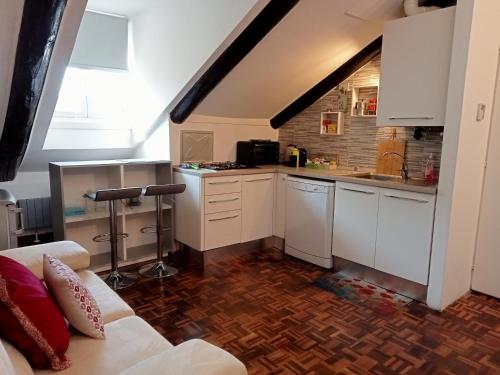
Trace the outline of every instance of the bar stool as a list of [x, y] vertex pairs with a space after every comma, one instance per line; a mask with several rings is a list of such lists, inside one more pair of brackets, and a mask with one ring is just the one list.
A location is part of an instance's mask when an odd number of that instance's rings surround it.
[[111, 252], [111, 271], [108, 276], [103, 280], [114, 290], [122, 289], [133, 285], [137, 279], [136, 275], [131, 273], [119, 272], [118, 267], [118, 240], [128, 237], [128, 233], [118, 233], [117, 228], [117, 222], [116, 201], [123, 199], [138, 198], [142, 193], [142, 188], [138, 187], [131, 188], [111, 189], [98, 190], [94, 193], [85, 194], [85, 197], [96, 202], [109, 201], [109, 233], [98, 235], [93, 238], [93, 242], [110, 242]]
[[154, 196], [156, 201], [156, 225], [141, 228], [141, 233], [155, 233], [157, 240], [157, 257], [155, 263], [145, 265], [139, 269], [139, 273], [143, 276], [149, 278], [163, 278], [175, 275], [178, 271], [178, 269], [169, 265], [163, 261], [163, 233], [166, 231], [171, 231], [171, 241], [170, 248], [168, 251], [168, 259], [171, 261], [173, 246], [172, 217], [171, 220], [171, 227], [165, 227], [163, 224], [163, 216], [162, 197], [166, 195], [172, 195], [181, 193], [185, 191], [186, 185], [184, 184], [168, 184], [164, 185], [148, 185], [143, 191], [143, 196]]

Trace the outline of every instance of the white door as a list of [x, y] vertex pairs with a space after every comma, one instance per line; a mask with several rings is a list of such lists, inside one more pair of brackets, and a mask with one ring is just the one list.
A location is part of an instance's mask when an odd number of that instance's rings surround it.
[[274, 187], [274, 173], [266, 174], [244, 175], [242, 179], [242, 231], [241, 242], [245, 242], [264, 238], [272, 236], [273, 232]]
[[375, 187], [354, 184], [342, 183], [338, 182], [336, 186], [335, 197], [335, 204], [333, 230], [332, 254], [339, 257], [370, 267], [374, 267], [379, 195], [379, 189]]
[[285, 238], [286, 207], [287, 178], [287, 174], [280, 173], [276, 175], [275, 186], [275, 196], [274, 231], [274, 235], [280, 238]]
[[434, 195], [387, 189], [382, 189], [380, 193], [375, 262], [375, 269], [427, 286], [428, 282], [429, 265], [432, 237], [435, 199]]
[[480, 214], [473, 275], [472, 280], [472, 289], [480, 292], [500, 298], [500, 200], [499, 196], [500, 174], [500, 66], [497, 75], [497, 84], [490, 132], [484, 183]]

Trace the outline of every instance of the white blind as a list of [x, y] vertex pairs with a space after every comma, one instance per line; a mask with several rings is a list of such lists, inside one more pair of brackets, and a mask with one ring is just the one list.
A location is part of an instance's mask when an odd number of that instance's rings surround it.
[[85, 11], [70, 62], [70, 65], [80, 67], [114, 69], [127, 70], [128, 36], [128, 18], [87, 11]]

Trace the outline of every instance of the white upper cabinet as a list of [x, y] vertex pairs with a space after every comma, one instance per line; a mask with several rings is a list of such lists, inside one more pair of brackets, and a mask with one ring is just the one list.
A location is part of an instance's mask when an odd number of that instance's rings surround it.
[[447, 8], [387, 22], [384, 27], [379, 98], [376, 126], [444, 126], [454, 25], [455, 13], [455, 7]]
[[242, 176], [242, 203], [241, 210], [242, 214], [241, 229], [241, 242], [245, 242], [269, 237], [273, 235], [273, 220], [274, 198], [274, 173], [260, 174], [246, 175]]
[[337, 182], [336, 186], [332, 249], [332, 254], [347, 260], [370, 267], [374, 267], [375, 257], [375, 251], [379, 197], [379, 188], [368, 186], [347, 183]]

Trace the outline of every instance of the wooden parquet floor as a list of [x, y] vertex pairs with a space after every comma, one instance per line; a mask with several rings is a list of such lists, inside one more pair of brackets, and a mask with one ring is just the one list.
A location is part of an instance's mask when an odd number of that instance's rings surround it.
[[313, 285], [313, 281], [326, 271], [284, 255], [274, 249], [224, 257], [209, 262], [203, 269], [188, 267], [172, 278], [164, 280], [141, 280], [135, 287], [119, 292], [136, 312], [175, 345], [192, 338], [202, 338], [225, 349], [245, 363], [250, 374], [500, 374], [500, 300], [475, 293], [465, 296], [442, 313], [434, 312], [418, 302], [388, 317], [381, 317], [368, 308], [355, 305]]

